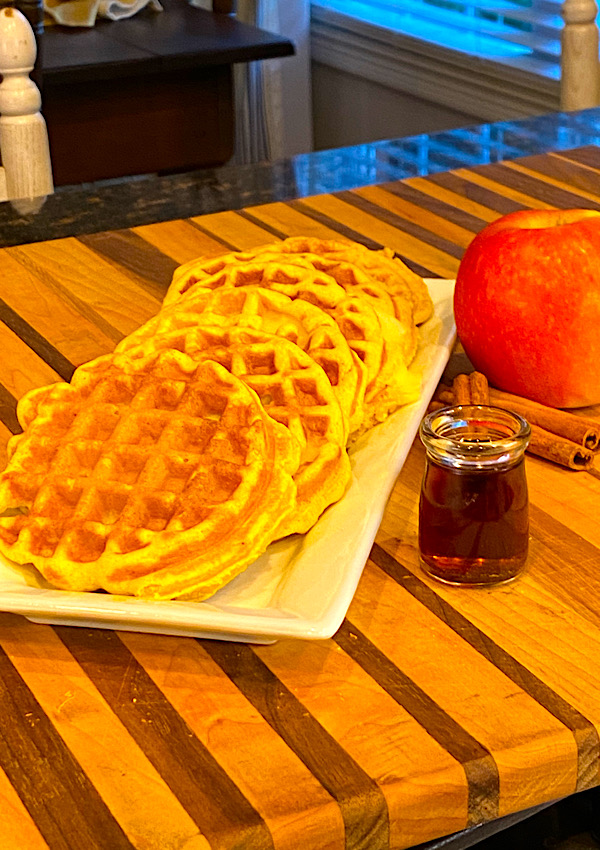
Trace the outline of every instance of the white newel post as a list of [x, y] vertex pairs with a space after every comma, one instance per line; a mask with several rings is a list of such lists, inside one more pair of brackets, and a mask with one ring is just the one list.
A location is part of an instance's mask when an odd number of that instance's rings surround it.
[[5, 7], [0, 12], [0, 72], [2, 79], [0, 86], [0, 150], [5, 194], [0, 199], [15, 201], [14, 205], [21, 213], [33, 212], [40, 208], [46, 196], [54, 191], [46, 122], [40, 112], [41, 98], [39, 89], [29, 76], [34, 67], [37, 51], [34, 33], [25, 16], [15, 8]]
[[600, 101], [600, 70], [598, 54], [599, 46], [598, 28], [596, 22], [596, 17], [598, 10], [595, 0], [564, 0], [562, 7], [562, 16], [565, 22], [562, 35], [561, 64], [561, 109], [569, 111], [599, 106]]

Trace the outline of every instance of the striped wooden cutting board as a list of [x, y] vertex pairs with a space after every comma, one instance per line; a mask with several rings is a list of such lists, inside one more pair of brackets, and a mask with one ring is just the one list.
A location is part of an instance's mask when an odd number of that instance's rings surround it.
[[[448, 589], [429, 582], [419, 571], [416, 552], [417, 502], [424, 457], [415, 444], [399, 479], [346, 621], [331, 641], [284, 641], [261, 647], [216, 641], [35, 624], [15, 615], [0, 615], [0, 817], [2, 850], [81, 848], [155, 850], [221, 848], [308, 850], [404, 848], [600, 783], [600, 676], [600, 469], [574, 473], [529, 458], [532, 534], [530, 568], [515, 585], [483, 591]], [[30, 388], [71, 375], [75, 365], [111, 350], [119, 339], [157, 311], [175, 266], [196, 256], [243, 248], [293, 234], [354, 238], [370, 246], [388, 245], [425, 276], [454, 277], [464, 248], [485, 223], [513, 209], [555, 206], [600, 208], [600, 150], [587, 148], [328, 195], [104, 233], [7, 248], [0, 251], [0, 427], [2, 443], [18, 430], [15, 401]], [[459, 352], [450, 368], [461, 368]]]

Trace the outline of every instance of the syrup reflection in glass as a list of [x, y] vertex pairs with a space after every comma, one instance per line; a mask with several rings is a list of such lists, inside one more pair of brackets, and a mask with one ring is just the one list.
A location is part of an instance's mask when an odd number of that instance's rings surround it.
[[430, 575], [447, 583], [475, 586], [511, 581], [521, 572], [527, 559], [529, 530], [527, 481], [525, 473], [524, 454], [530, 435], [530, 427], [526, 421], [514, 413], [483, 405], [464, 405], [438, 410], [426, 416], [420, 425], [420, 436], [427, 453], [426, 466], [421, 490], [419, 514], [419, 548], [423, 568]]

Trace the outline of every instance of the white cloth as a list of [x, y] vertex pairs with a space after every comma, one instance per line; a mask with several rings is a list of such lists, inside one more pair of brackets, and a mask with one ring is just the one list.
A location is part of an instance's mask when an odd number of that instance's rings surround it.
[[44, 10], [57, 24], [76, 27], [93, 27], [98, 17], [115, 21], [133, 16], [143, 9], [147, 7], [157, 11], [163, 11], [159, 0], [44, 0]]

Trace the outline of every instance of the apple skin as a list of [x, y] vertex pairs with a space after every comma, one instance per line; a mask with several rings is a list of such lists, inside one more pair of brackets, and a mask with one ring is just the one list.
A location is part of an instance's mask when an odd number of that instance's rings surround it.
[[467, 355], [477, 370], [484, 373], [494, 387], [559, 408], [581, 407], [600, 403], [600, 212], [581, 209], [549, 210], [524, 210], [508, 214], [485, 227], [468, 246], [458, 269], [454, 299], [454, 311], [458, 335]]

